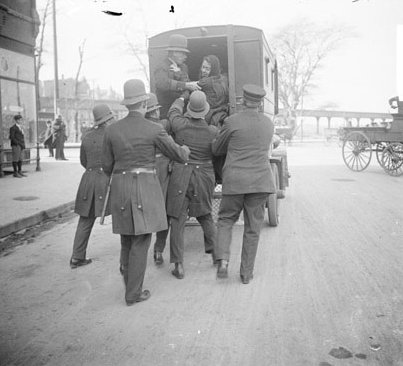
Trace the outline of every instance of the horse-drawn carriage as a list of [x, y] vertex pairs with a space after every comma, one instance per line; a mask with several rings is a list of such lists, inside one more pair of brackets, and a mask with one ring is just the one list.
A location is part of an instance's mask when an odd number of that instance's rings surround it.
[[343, 141], [342, 149], [342, 153], [345, 164], [352, 170], [358, 172], [362, 171], [367, 168], [371, 160], [372, 154], [375, 153], [378, 162], [388, 175], [397, 176], [403, 175], [403, 103], [397, 97], [388, 100], [392, 107], [398, 109], [398, 113], [393, 115], [393, 122], [384, 122], [382, 126], [352, 127], [345, 127], [341, 128], [341, 137]]

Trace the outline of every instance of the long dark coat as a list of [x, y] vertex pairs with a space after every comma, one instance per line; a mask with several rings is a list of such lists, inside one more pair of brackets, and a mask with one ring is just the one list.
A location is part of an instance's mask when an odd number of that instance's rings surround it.
[[15, 123], [14, 125], [10, 127], [9, 131], [9, 135], [10, 141], [11, 146], [19, 146], [22, 148], [20, 149], [25, 149], [25, 141], [23, 132], [20, 129]]
[[189, 216], [197, 217], [205, 215], [212, 211], [212, 201], [214, 190], [215, 180], [214, 171], [212, 163], [212, 153], [211, 146], [213, 139], [218, 135], [218, 129], [214, 126], [209, 126], [204, 119], [195, 119], [187, 115], [183, 115], [184, 102], [178, 98], [169, 110], [169, 123], [168, 128], [177, 143], [181, 145], [187, 145], [191, 152], [188, 160], [201, 163], [186, 163], [184, 164], [174, 163], [168, 187], [167, 210], [168, 216], [177, 217], [179, 216], [189, 184], [193, 184], [194, 194], [190, 201], [189, 210]]
[[[81, 216], [88, 217], [93, 215], [99, 218], [102, 214], [109, 178], [104, 172], [102, 166], [102, 147], [105, 130], [105, 125], [102, 125], [97, 128], [91, 129], [85, 136], [82, 141], [80, 149], [80, 160], [81, 164], [86, 170], [81, 179], [78, 190], [75, 203], [75, 212]], [[110, 215], [110, 205], [108, 201], [106, 209], [105, 215]], [[93, 213], [91, 208], [93, 205]]]
[[154, 75], [157, 100], [161, 106], [160, 115], [162, 119], [167, 118], [168, 111], [173, 102], [180, 96], [182, 92], [186, 90], [185, 85], [189, 80], [187, 65], [183, 64], [179, 66], [180, 71], [173, 71], [171, 68], [172, 63], [167, 57], [155, 70]]
[[[169, 182], [170, 174], [170, 168], [171, 160], [167, 157], [157, 148], [156, 151], [156, 170], [157, 176], [161, 186], [165, 201], [166, 201], [167, 197], [167, 191]], [[153, 118], [147, 118], [152, 122], [160, 124], [166, 129], [168, 120], [160, 120]]]
[[103, 168], [107, 175], [113, 174], [111, 189], [111, 204], [113, 232], [117, 234], [130, 235], [138, 235], [161, 231], [167, 229], [166, 213], [163, 194], [156, 174], [146, 173], [134, 174], [129, 171], [138, 168], [144, 168], [155, 169], [156, 155], [157, 148], [165, 155], [173, 160], [183, 162], [187, 161], [187, 154], [181, 147], [177, 145], [160, 124], [154, 123], [144, 118], [139, 112], [130, 111], [128, 116], [107, 127], [104, 138], [103, 149]]
[[212, 145], [213, 153], [217, 155], [227, 154], [225, 163], [223, 169], [223, 179], [222, 194], [242, 194], [262, 192], [275, 192], [275, 183], [269, 161], [269, 150], [273, 135], [274, 130], [274, 126], [270, 118], [254, 109], [247, 108], [243, 111], [232, 115], [225, 120], [222, 128], [217, 138]]

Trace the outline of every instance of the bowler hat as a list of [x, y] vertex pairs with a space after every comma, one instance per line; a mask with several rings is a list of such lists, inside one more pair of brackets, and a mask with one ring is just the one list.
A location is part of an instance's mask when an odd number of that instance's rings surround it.
[[247, 84], [243, 86], [243, 96], [245, 100], [257, 103], [259, 103], [261, 100], [266, 94], [265, 90], [262, 88], [256, 85], [252, 84]]
[[149, 98], [147, 95], [143, 81], [142, 81], [138, 79], [131, 79], [127, 81], [126, 81], [124, 85], [124, 98], [122, 102], [120, 103], [123, 105], [130, 105], [138, 103], [146, 100]]
[[114, 117], [113, 113], [110, 109], [106, 104], [101, 104], [94, 106], [93, 111], [94, 121], [94, 125], [96, 126], [101, 124], [113, 118]]
[[198, 119], [202, 118], [209, 112], [210, 108], [210, 106], [206, 99], [206, 96], [204, 92], [200, 91], [195, 91], [190, 95], [189, 102], [187, 108], [187, 113], [192, 117]]
[[179, 51], [188, 53], [190, 52], [187, 48], [187, 38], [184, 36], [180, 34], [172, 34], [169, 39], [168, 44], [167, 50], [170, 51]]
[[19, 115], [16, 115], [13, 117], [15, 121], [17, 121], [23, 118], [22, 116], [18, 114]]
[[148, 93], [149, 98], [147, 101], [147, 113], [155, 110], [162, 107], [158, 103], [158, 101], [156, 95], [153, 93]]

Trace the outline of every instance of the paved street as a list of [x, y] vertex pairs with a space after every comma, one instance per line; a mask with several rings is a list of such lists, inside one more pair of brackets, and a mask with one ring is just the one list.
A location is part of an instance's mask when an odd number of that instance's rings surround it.
[[361, 173], [353, 173], [344, 165], [338, 144], [315, 143], [288, 145], [288, 157], [291, 176], [285, 199], [280, 202], [280, 225], [275, 228], [263, 225], [253, 280], [249, 285], [241, 284], [239, 278], [240, 248], [243, 226], [235, 225], [228, 280], [216, 280], [214, 267], [209, 256], [203, 253], [201, 227], [193, 226], [186, 228], [185, 279], [178, 280], [170, 274], [169, 247], [164, 252], [165, 264], [160, 269], [154, 265], [150, 249], [144, 286], [152, 292], [151, 300], [129, 307], [125, 305], [122, 279], [119, 273], [119, 236], [111, 234], [111, 220], [103, 226], [96, 223], [89, 245], [88, 255], [95, 261], [86, 267], [73, 270], [68, 266], [77, 217], [47, 227], [28, 243], [3, 253], [0, 258], [0, 365], [235, 365], [274, 366], [403, 365], [403, 206], [402, 189], [403, 179], [385, 174], [374, 158], [369, 168]]

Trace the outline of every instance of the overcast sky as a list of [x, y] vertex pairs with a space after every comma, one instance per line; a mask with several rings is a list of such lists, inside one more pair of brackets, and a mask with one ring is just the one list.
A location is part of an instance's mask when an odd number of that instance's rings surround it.
[[[127, 49], [126, 36], [135, 43], [146, 43], [147, 37], [175, 28], [221, 24], [245, 25], [260, 28], [265, 32], [267, 38], [278, 29], [302, 17], [317, 23], [340, 23], [353, 28], [357, 36], [346, 40], [338, 50], [329, 56], [315, 80], [318, 87], [314, 94], [304, 103], [307, 108], [316, 108], [330, 102], [334, 103], [342, 110], [389, 112], [387, 100], [398, 93], [398, 85], [403, 100], [403, 81], [397, 78], [403, 79], [403, 64], [399, 69], [397, 60], [403, 61], [403, 49], [398, 41], [403, 42], [403, 30], [397, 26], [403, 24], [403, 0], [250, 0], [246, 1], [226, 0], [56, 0], [58, 43], [59, 77], [74, 77], [79, 63], [78, 48], [85, 38], [85, 56], [81, 74], [93, 85], [105, 88], [111, 86], [121, 94], [125, 80], [138, 77], [143, 78], [136, 60]], [[41, 80], [53, 78], [53, 62], [52, 25], [50, 17], [47, 25], [45, 47], [45, 63], [40, 74]], [[47, 0], [37, 0], [37, 7], [41, 16]], [[119, 17], [107, 15], [101, 10], [107, 10], [124, 13]], [[175, 10], [174, 14], [169, 12], [171, 4]]]

